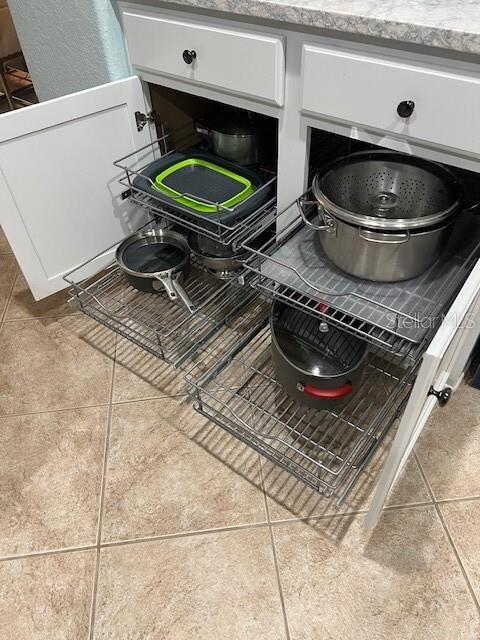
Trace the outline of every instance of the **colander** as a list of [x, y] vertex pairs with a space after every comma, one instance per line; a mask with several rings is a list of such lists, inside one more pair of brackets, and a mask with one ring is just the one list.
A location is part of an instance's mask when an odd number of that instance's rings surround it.
[[306, 223], [318, 230], [322, 248], [335, 265], [346, 272], [363, 279], [379, 281], [396, 281], [417, 277], [439, 257], [449, 227], [460, 210], [462, 194], [460, 182], [452, 172], [442, 165], [407, 155], [388, 151], [367, 151], [340, 158], [324, 172], [315, 176], [312, 186], [322, 224], [316, 225], [304, 216]]
[[461, 197], [461, 191], [459, 182], [454, 174], [442, 165], [419, 158], [389, 151], [370, 151], [352, 154], [338, 160], [323, 174], [317, 174], [312, 185], [314, 194], [319, 202], [328, 212], [345, 221], [379, 229], [390, 230], [423, 228], [437, 224], [447, 219], [458, 210]]

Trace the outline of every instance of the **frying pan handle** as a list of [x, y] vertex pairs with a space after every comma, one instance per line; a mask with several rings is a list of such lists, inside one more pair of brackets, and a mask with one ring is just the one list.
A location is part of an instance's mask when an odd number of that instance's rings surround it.
[[343, 397], [351, 393], [353, 388], [351, 383], [347, 383], [337, 388], [318, 388], [312, 385], [305, 385], [302, 391], [308, 395], [318, 398], [325, 399], [334, 399]]
[[[164, 275], [160, 276], [155, 274], [154, 277], [158, 279], [165, 289], [170, 299], [176, 301], [177, 299], [177, 292], [174, 288], [172, 278], [168, 275]], [[154, 288], [157, 288], [154, 284]]]
[[190, 313], [192, 314], [196, 313], [197, 309], [188, 296], [186, 292], [178, 280], [174, 278], [171, 282], [174, 290], [185, 306]]
[[191, 314], [194, 314], [196, 312], [196, 308], [191, 301], [183, 288], [178, 280], [174, 278], [167, 274], [168, 275], [154, 275], [162, 284], [167, 292], [169, 297], [172, 301], [176, 301], [179, 297], [183, 303]]

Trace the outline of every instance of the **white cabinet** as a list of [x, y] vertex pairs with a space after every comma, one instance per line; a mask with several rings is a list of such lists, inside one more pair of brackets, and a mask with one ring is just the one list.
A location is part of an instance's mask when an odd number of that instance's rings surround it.
[[[376, 130], [380, 130], [402, 137], [435, 144], [480, 156], [480, 136], [478, 132], [478, 115], [480, 111], [480, 75], [469, 75], [418, 64], [407, 64], [392, 58], [363, 55], [334, 48], [304, 45], [302, 71], [303, 78], [302, 105], [304, 112], [359, 125]], [[409, 100], [415, 104], [411, 117], [401, 117], [397, 112], [398, 104]]]
[[283, 42], [281, 38], [251, 31], [213, 26], [200, 22], [173, 18], [154, 9], [122, 5], [122, 18], [131, 61], [138, 71], [147, 71], [177, 78], [186, 82], [217, 89], [224, 92], [247, 96], [279, 106], [283, 105], [285, 67]]
[[471, 352], [477, 341], [480, 334], [480, 265], [479, 261], [451, 306], [440, 327], [424, 354], [418, 375], [393, 443], [379, 480], [376, 492], [366, 519], [367, 526], [371, 527], [375, 526], [385, 501], [393, 488], [429, 417], [434, 409], [441, 411], [442, 403], [432, 391], [448, 394], [454, 391], [460, 382]]
[[[137, 131], [135, 111], [145, 112], [145, 101], [139, 77], [130, 78], [56, 99], [0, 116], [0, 221], [34, 296], [38, 300], [66, 287], [64, 275], [126, 235], [144, 218], [144, 214], [133, 211], [128, 201], [121, 199], [122, 186], [118, 183], [119, 171], [112, 163], [113, 159], [129, 153], [150, 141], [149, 127]], [[100, 259], [93, 267], [93, 272], [102, 266]]]

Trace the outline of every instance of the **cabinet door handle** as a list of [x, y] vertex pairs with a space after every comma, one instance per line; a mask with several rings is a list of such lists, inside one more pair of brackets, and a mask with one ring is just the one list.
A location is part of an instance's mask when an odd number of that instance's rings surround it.
[[415, 106], [415, 102], [411, 100], [406, 100], [400, 102], [397, 107], [397, 112], [399, 116], [403, 118], [407, 118], [411, 116], [414, 110]]
[[186, 64], [192, 64], [195, 59], [196, 59], [197, 55], [195, 50], [189, 50], [185, 49], [182, 54], [183, 59]]

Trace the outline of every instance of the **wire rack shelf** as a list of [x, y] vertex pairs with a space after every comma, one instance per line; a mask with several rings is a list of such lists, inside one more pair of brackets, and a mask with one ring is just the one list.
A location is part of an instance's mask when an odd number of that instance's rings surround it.
[[[151, 163], [161, 158], [165, 158], [178, 152], [172, 148], [170, 133], [164, 133], [152, 142], [115, 161], [114, 165], [122, 171], [118, 181], [126, 188], [122, 196], [130, 199], [156, 216], [160, 216], [169, 222], [173, 223], [212, 239], [235, 250], [239, 248], [243, 241], [253, 233], [259, 225], [274, 219], [276, 210], [276, 172], [270, 167], [262, 167], [257, 171], [264, 179], [264, 183], [254, 191], [252, 195], [237, 205], [230, 207], [185, 192], [168, 198], [163, 194], [156, 195], [155, 186], [151, 179], [145, 176], [145, 172]], [[174, 202], [187, 197], [193, 198], [214, 209], [213, 213], [205, 214], [192, 210], [186, 211]], [[252, 199], [262, 202], [246, 215], [237, 216], [233, 215], [246, 205]], [[228, 214], [227, 222], [222, 214]]]
[[[256, 276], [252, 283], [266, 295], [279, 298], [301, 310], [320, 317], [398, 355], [412, 353], [410, 344], [422, 345], [437, 329], [454, 296], [458, 292], [480, 255], [480, 218], [470, 213], [462, 213], [440, 259], [419, 277], [404, 282], [386, 283], [369, 282], [352, 277], [336, 268], [325, 255], [318, 241], [318, 233], [304, 223], [303, 216], [312, 219], [316, 214], [316, 207], [311, 204], [312, 196], [309, 190], [288, 207], [275, 215], [276, 234], [260, 247], [254, 245], [259, 231], [253, 233], [243, 246], [250, 255], [244, 266]], [[299, 212], [300, 207], [304, 208], [302, 216]]]
[[[191, 258], [190, 269], [182, 284], [197, 311], [192, 315], [183, 305], [170, 301], [164, 292], [148, 293], [138, 291], [130, 285], [115, 260], [111, 260], [100, 273], [92, 278], [82, 279], [79, 275], [89, 263], [85, 263], [65, 277], [70, 286], [71, 302], [87, 315], [161, 359], [177, 367], [182, 365], [207, 343], [210, 338], [233, 318], [257, 295], [251, 287], [241, 286], [235, 278], [225, 281], [219, 280]], [[115, 245], [103, 253], [110, 255], [117, 245]], [[94, 262], [100, 256], [95, 256], [90, 262]], [[149, 223], [145, 228], [153, 225]]]
[[290, 398], [275, 378], [270, 351], [270, 331], [267, 317], [253, 326], [206, 372], [194, 366], [186, 377], [196, 410], [316, 490], [330, 496], [334, 494], [339, 504], [343, 501], [406, 403], [419, 360], [410, 358], [408, 353], [401, 357], [370, 346], [361, 382], [347, 404], [337, 411], [317, 410], [306, 407]]

